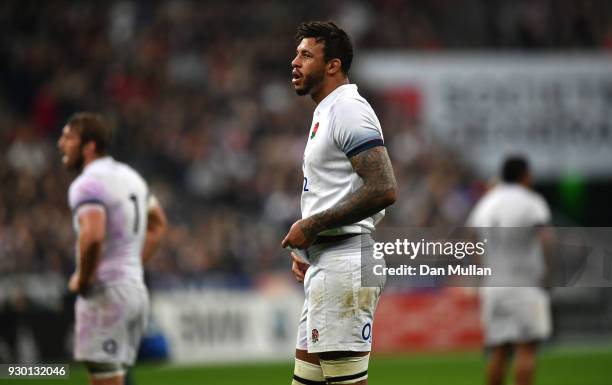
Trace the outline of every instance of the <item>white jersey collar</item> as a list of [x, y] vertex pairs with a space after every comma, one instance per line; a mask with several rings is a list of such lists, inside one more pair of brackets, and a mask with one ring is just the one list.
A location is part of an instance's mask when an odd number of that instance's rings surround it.
[[325, 108], [329, 106], [336, 100], [338, 96], [347, 91], [357, 92], [357, 84], [345, 84], [340, 86], [335, 89], [324, 98], [318, 105], [316, 109], [320, 109]]
[[512, 190], [527, 191], [529, 193], [530, 189], [519, 183], [500, 182], [497, 186], [500, 189], [507, 190], [505, 191]]
[[113, 161], [113, 159], [111, 156], [107, 155], [96, 159], [91, 162], [86, 166], [84, 167], [83, 172], [89, 169], [94, 168], [98, 165]]

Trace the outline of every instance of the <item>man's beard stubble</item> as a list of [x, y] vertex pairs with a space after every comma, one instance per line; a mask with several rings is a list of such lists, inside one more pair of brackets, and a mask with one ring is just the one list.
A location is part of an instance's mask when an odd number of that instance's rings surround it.
[[82, 152], [82, 147], [79, 152], [77, 157], [73, 163], [68, 164], [66, 168], [70, 171], [79, 172], [79, 173], [82, 171], [84, 163], [84, 158]]
[[303, 88], [299, 89], [296, 89], [296, 94], [300, 96], [309, 95], [307, 94], [312, 94], [312, 91], [318, 89], [322, 83], [325, 75], [323, 69], [319, 72], [313, 73], [308, 76], [304, 76], [303, 84]]

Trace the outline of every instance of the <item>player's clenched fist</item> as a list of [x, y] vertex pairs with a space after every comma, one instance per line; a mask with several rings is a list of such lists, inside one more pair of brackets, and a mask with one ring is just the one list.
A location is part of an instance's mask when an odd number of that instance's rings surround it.
[[312, 228], [314, 227], [311, 219], [306, 218], [297, 221], [292, 225], [288, 233], [283, 240], [281, 244], [283, 248], [289, 247], [297, 249], [307, 249], [312, 243], [316, 237], [317, 232]]

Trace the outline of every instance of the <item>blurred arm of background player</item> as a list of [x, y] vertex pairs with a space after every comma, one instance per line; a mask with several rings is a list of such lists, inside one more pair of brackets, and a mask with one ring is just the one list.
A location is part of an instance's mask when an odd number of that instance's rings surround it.
[[163, 210], [157, 199], [153, 196], [150, 197], [147, 224], [147, 231], [142, 252], [142, 258], [143, 264], [146, 264], [155, 253], [167, 229], [167, 220]]
[[553, 285], [551, 273], [552, 273], [552, 260], [556, 242], [554, 234], [552, 229], [548, 226], [540, 226], [539, 230], [538, 235], [539, 240], [542, 246], [542, 254], [544, 261], [544, 277], [543, 275], [541, 286], [546, 289], [550, 289]]
[[394, 203], [396, 199], [397, 189], [397, 184], [385, 146], [378, 146], [362, 152], [350, 158], [354, 171], [362, 178], [363, 185], [340, 202], [331, 208], [295, 222], [282, 242], [282, 247], [290, 246], [294, 248], [305, 249], [310, 245], [321, 231], [355, 223], [380, 211]]
[[[96, 205], [81, 208], [78, 215], [79, 229], [78, 243], [79, 253], [79, 259], [78, 268], [72, 276], [69, 282], [69, 291], [82, 294], [86, 292], [93, 279], [96, 268], [99, 262], [104, 240], [106, 235], [106, 214], [104, 209]], [[167, 227], [167, 222], [165, 214], [157, 200], [153, 197], [149, 205], [147, 225], [147, 232], [143, 247], [142, 257], [143, 263], [147, 262], [157, 249]]]
[[79, 229], [78, 236], [78, 250], [79, 254], [78, 268], [73, 274], [69, 282], [69, 290], [74, 293], [85, 294], [91, 283], [102, 252], [103, 243], [106, 235], [106, 213], [104, 207], [97, 205], [85, 205], [79, 209], [78, 216]]

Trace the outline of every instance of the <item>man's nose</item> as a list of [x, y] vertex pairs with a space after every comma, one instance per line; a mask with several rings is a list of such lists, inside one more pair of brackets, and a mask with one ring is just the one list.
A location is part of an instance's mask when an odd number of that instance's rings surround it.
[[292, 60], [291, 64], [292, 68], [295, 68], [300, 66], [299, 61], [299, 56], [297, 56]]

